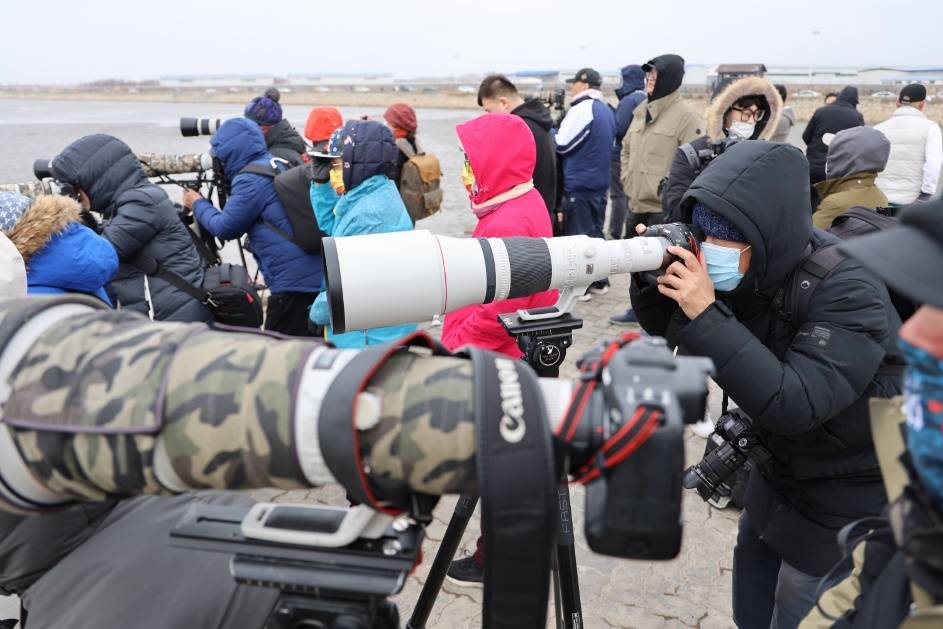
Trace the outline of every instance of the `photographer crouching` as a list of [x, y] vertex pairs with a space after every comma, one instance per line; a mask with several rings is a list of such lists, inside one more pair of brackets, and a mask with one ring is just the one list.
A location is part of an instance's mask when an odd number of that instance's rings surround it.
[[643, 328], [651, 334], [665, 335], [682, 353], [711, 357], [716, 367], [715, 381], [752, 422], [752, 430], [772, 456], [751, 471], [734, 555], [733, 590], [734, 619], [739, 628], [794, 628], [813, 606], [817, 583], [841, 557], [835, 535], [848, 522], [880, 513], [886, 501], [868, 423], [868, 398], [892, 397], [900, 392], [900, 370], [891, 368], [894, 338], [900, 323], [883, 283], [856, 263], [841, 257], [815, 288], [804, 308], [792, 289], [795, 272], [809, 256], [840, 241], [833, 236], [814, 229], [809, 216], [808, 162], [795, 147], [745, 140], [727, 149], [695, 180], [682, 200], [682, 214], [705, 232], [700, 257], [679, 248], [668, 249], [682, 260], [671, 264], [661, 278], [636, 273], [630, 298]]

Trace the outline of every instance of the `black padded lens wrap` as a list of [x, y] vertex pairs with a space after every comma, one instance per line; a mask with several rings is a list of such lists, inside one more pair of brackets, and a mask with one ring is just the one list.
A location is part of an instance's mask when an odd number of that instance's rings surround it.
[[552, 273], [550, 252], [545, 241], [539, 238], [530, 238], [519, 237], [503, 239], [508, 255], [511, 273], [511, 284], [508, 298], [529, 296], [549, 289]]
[[485, 297], [482, 303], [490, 303], [494, 300], [496, 288], [496, 276], [493, 252], [489, 242], [486, 238], [478, 238], [482, 251], [485, 263], [486, 279], [486, 292]]

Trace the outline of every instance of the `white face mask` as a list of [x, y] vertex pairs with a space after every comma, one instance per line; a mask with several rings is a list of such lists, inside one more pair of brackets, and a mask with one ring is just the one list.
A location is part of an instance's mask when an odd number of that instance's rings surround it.
[[751, 139], [755, 130], [755, 124], [739, 121], [734, 121], [730, 126], [728, 130], [728, 137], [736, 137], [742, 139]]

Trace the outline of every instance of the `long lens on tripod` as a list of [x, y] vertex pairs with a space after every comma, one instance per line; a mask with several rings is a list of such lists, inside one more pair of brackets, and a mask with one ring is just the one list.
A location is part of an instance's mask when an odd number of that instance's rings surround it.
[[180, 118], [180, 128], [181, 134], [185, 137], [192, 137], [202, 135], [214, 135], [219, 128], [222, 121], [218, 118], [216, 119], [185, 117]]
[[422, 321], [473, 304], [481, 304], [534, 294], [546, 290], [585, 286], [614, 274], [654, 270], [662, 267], [672, 259], [666, 250], [672, 243], [664, 237], [643, 237], [612, 241], [584, 236], [571, 236], [556, 238], [486, 238], [471, 239], [436, 236], [425, 230], [324, 239], [322, 247], [332, 328], [338, 332]]

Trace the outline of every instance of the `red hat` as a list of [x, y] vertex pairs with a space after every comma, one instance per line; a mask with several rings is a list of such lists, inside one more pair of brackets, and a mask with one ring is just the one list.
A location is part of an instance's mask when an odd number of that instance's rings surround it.
[[343, 125], [343, 120], [339, 111], [333, 107], [315, 107], [310, 112], [307, 119], [304, 131], [304, 136], [310, 141], [315, 144], [329, 139], [334, 131]]
[[401, 102], [392, 104], [388, 107], [384, 114], [384, 118], [390, 126], [401, 129], [409, 134], [414, 133], [417, 129], [418, 125], [415, 111], [410, 105]]

